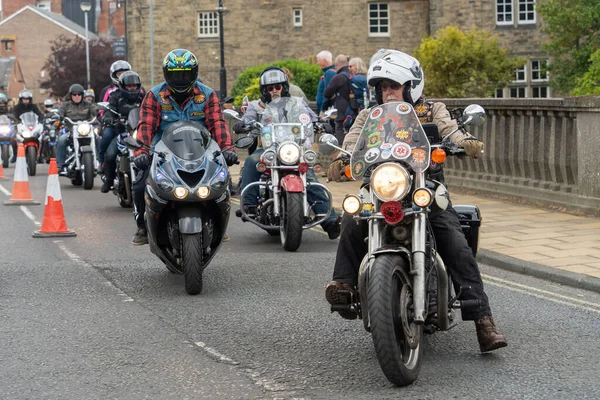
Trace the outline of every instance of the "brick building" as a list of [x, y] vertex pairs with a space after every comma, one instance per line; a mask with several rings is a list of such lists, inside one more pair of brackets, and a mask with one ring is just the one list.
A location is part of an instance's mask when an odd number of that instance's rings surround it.
[[[17, 58], [21, 68], [26, 88], [32, 91], [35, 102], [39, 103], [43, 101], [46, 96], [46, 92], [40, 90], [40, 83], [48, 78], [42, 68], [51, 53], [51, 43], [61, 35], [76, 36], [85, 40], [85, 29], [62, 15], [42, 10], [36, 7], [25, 6], [7, 18], [0, 21], [0, 37], [14, 37], [10, 45], [10, 52], [6, 53], [8, 42], [1, 42], [0, 57], [13, 56]], [[94, 34], [89, 32], [89, 39], [94, 40], [99, 38]], [[82, 61], [85, 66], [85, 60]]]
[[[455, 0], [251, 0], [240, 1], [225, 0], [224, 28], [225, 58], [229, 90], [237, 76], [245, 67], [288, 57], [311, 61], [320, 50], [328, 49], [334, 54], [347, 53], [369, 60], [370, 56], [380, 48], [393, 48], [412, 53], [424, 37], [450, 24], [466, 29], [474, 26], [491, 30], [515, 55], [526, 56], [529, 60], [522, 70], [515, 71], [515, 83], [498, 91], [497, 96], [510, 97], [546, 97], [550, 95], [544, 69], [547, 55], [540, 50], [546, 38], [541, 32], [539, 15], [534, 10], [535, 0], [499, 0], [489, 1]], [[217, 8], [218, 0], [202, 0], [192, 3], [186, 0], [157, 0], [153, 2], [154, 30], [154, 68], [155, 84], [162, 80], [160, 65], [163, 57], [173, 48], [184, 47], [194, 52], [200, 59], [200, 76], [209, 86], [219, 88], [219, 29]], [[150, 87], [150, 39], [149, 9], [147, 0], [130, 0], [127, 4], [127, 34], [129, 42], [129, 60]]]
[[3, 53], [0, 57], [0, 92], [6, 94], [9, 99], [18, 97], [19, 92], [24, 89], [24, 80], [21, 68], [19, 63], [15, 56], [6, 57]]

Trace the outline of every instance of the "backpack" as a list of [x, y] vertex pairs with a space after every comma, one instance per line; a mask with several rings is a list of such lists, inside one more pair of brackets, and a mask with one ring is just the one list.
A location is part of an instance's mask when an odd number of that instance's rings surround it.
[[369, 106], [369, 101], [370, 95], [368, 86], [366, 76], [358, 74], [354, 75], [344, 74], [349, 80], [350, 91], [349, 92], [349, 104], [345, 112], [344, 127], [347, 131], [351, 127], [358, 113]]

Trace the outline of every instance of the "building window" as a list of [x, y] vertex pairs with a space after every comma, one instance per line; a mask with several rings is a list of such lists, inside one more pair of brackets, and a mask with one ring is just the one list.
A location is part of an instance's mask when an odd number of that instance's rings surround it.
[[518, 20], [519, 24], [536, 24], [535, 7], [535, 0], [518, 0], [518, 8], [519, 6], [518, 15]]
[[219, 35], [218, 12], [198, 12], [198, 37], [205, 38], [209, 38], [218, 37]]
[[504, 96], [504, 90], [501, 88], [496, 88], [494, 93], [494, 97], [497, 98], [503, 98]]
[[513, 25], [513, 6], [512, 4], [513, 0], [496, 0], [496, 25]]
[[531, 60], [531, 77], [532, 81], [548, 81], [547, 68], [547, 62], [544, 60]]
[[302, 27], [303, 23], [302, 16], [302, 9], [298, 8], [294, 8], [293, 11], [293, 26], [296, 27]]
[[549, 96], [549, 88], [546, 86], [536, 86], [532, 87], [532, 97], [535, 98], [548, 98]]
[[36, 6], [42, 10], [50, 12], [51, 10], [51, 2], [49, 1], [38, 1]]
[[2, 43], [3, 43], [4, 51], [7, 53], [11, 53], [13, 49], [14, 40], [3, 40]]
[[390, 37], [389, 24], [389, 11], [387, 3], [368, 3], [369, 9], [369, 36], [374, 37]]
[[513, 98], [525, 98], [526, 96], [526, 87], [512, 87], [510, 88], [509, 89], [510, 97]]
[[516, 68], [515, 71], [515, 80], [512, 82], [525, 82], [526, 80], [526, 67], [525, 65], [521, 68]]

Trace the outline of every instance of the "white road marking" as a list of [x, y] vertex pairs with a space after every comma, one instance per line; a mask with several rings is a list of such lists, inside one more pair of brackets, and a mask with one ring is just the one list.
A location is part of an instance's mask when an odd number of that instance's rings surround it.
[[0, 184], [0, 191], [4, 193], [7, 196], [11, 196], [11, 192], [9, 191]]
[[[95, 269], [95, 267], [79, 257], [79, 256], [68, 249], [62, 240], [55, 240], [54, 243], [56, 243], [63, 253], [65, 253], [72, 261], [81, 266], [92, 269]], [[117, 294], [119, 296], [123, 297], [122, 302], [132, 302], [135, 300], [129, 296], [124, 292], [109, 281], [105, 281], [103, 284], [113, 289]]]
[[33, 221], [35, 225], [41, 225], [41, 223], [37, 221], [36, 220], [34, 215], [33, 214], [26, 206], [22, 205], [21, 204], [20, 208], [23, 213], [31, 220]]

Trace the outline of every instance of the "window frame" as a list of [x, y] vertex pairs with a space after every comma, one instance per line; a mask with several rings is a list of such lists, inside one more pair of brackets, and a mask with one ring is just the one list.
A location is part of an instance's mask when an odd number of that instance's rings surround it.
[[[547, 68], [547, 60], [543, 59], [537, 59], [535, 60], [531, 60], [531, 69], [530, 73], [531, 81], [534, 82], [547, 82], [549, 81]], [[534, 64], [535, 62], [539, 63], [538, 69], [534, 68]], [[539, 74], [540, 78], [534, 78], [534, 74], [536, 72]], [[545, 74], [545, 77], [541, 77], [543, 69], [544, 71]]]
[[[513, 0], [496, 0], [495, 4], [496, 4], [495, 14], [496, 16], [496, 25], [504, 26], [509, 25], [513, 25], [514, 23], [514, 5]], [[505, 17], [506, 15], [510, 15], [511, 19], [510, 21], [499, 21], [498, 19], [499, 15], [503, 15]], [[508, 5], [510, 5], [511, 10], [509, 11], [502, 11], [502, 13], [499, 13], [498, 9], [500, 6], [505, 7]], [[502, 2], [502, 4], [498, 3]]]
[[[44, 11], [52, 12], [52, 1], [48, 0], [40, 0], [36, 2], [36, 7]], [[39, 7], [42, 5], [43, 5], [43, 7]]]
[[[368, 9], [368, 37], [390, 37], [390, 8], [388, 2], [373, 2], [371, 3], [367, 3]], [[381, 23], [383, 18], [380, 15], [383, 10], [381, 10], [381, 6], [385, 6], [385, 12], [388, 14], [385, 18], [386, 24], [384, 25]], [[377, 12], [377, 18], [371, 18], [371, 12]], [[381, 27], [387, 27], [387, 32], [381, 32]], [[376, 27], [378, 31], [374, 32], [371, 31], [372, 27]], [[371, 23], [373, 20], [377, 20], [377, 24], [376, 26]], [[372, 10], [372, 6], [377, 6], [376, 10]]]
[[[293, 27], [296, 28], [301, 28], [303, 25], [303, 12], [302, 8], [296, 7], [292, 9], [292, 17]], [[297, 21], [297, 18], [299, 18], [299, 21]], [[299, 13], [297, 16], [297, 12]]]
[[[537, 23], [536, 8], [536, 0], [516, 0], [518, 8], [517, 13], [518, 13], [517, 17], [517, 21], [519, 25], [528, 25]], [[520, 7], [523, 3], [526, 7], [530, 5], [533, 7], [532, 11], [527, 11], [521, 12]], [[526, 15], [531, 12], [533, 15], [533, 19], [521, 19], [521, 14], [523, 13]]]
[[[528, 67], [526, 63], [524, 66], [523, 64], [523, 68], [515, 68], [515, 79], [511, 82], [516, 83], [526, 83], [527, 81], [527, 73]], [[523, 75], [523, 79], [519, 79], [518, 77], [519, 71], [522, 71]]]
[[[550, 92], [550, 87], [547, 85], [542, 85], [540, 86], [532, 86], [531, 89], [531, 98], [538, 98], [540, 99], [549, 98], [551, 97]], [[534, 92], [537, 90], [541, 90], [544, 89], [546, 90], [546, 96], [544, 97], [540, 96], [536, 97], [534, 96]]]
[[[218, 38], [220, 34], [219, 20], [217, 11], [197, 11], [197, 37], [201, 39], [211, 39]], [[214, 21], [214, 26], [201, 26], [201, 20], [206, 22], [210, 21]], [[201, 33], [201, 29], [209, 30], [214, 29], [217, 33]], [[202, 18], [207, 15], [211, 18]]]
[[[528, 90], [527, 91], [528, 87], [526, 86], [510, 86], [509, 89], [508, 96], [509, 94], [508, 98], [527, 98]], [[513, 89], [519, 91], [517, 90], [522, 90], [524, 91], [524, 95], [522, 96], [512, 96], [512, 93], [511, 93]]]

